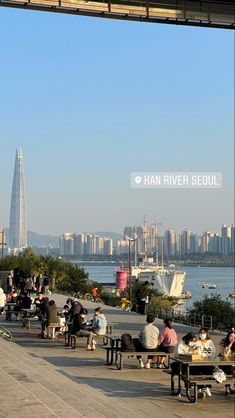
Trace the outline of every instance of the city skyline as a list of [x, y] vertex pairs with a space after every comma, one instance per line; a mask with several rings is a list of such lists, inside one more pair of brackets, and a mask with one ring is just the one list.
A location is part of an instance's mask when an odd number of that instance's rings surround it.
[[[115, 231], [121, 233], [124, 224], [141, 224], [144, 213], [153, 224], [156, 214], [164, 229], [182, 230], [186, 226], [192, 230], [199, 231], [207, 229], [217, 231], [220, 224], [234, 224], [233, 172], [234, 168], [233, 154], [234, 140], [234, 35], [228, 31], [149, 25], [142, 25], [138, 23], [93, 20], [86, 17], [50, 15], [38, 13], [2, 9], [2, 22], [0, 33], [5, 41], [1, 51], [1, 58], [5, 64], [6, 82], [2, 85], [0, 109], [1, 113], [1, 167], [4, 178], [0, 191], [1, 210], [0, 225], [5, 228], [9, 223], [9, 208], [12, 172], [12, 158], [16, 148], [23, 148], [25, 165], [28, 214], [28, 229], [42, 234], [59, 235], [65, 231]], [[223, 172], [223, 187], [218, 190], [135, 190], [130, 188], [130, 172], [170, 171]], [[19, 70], [16, 75], [13, 70], [17, 66]], [[8, 27], [12, 27], [10, 37]]]

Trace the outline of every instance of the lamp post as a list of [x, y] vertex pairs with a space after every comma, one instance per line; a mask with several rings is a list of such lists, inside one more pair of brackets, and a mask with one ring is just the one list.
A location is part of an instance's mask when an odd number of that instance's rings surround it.
[[7, 245], [4, 241], [4, 229], [2, 229], [0, 230], [1, 236], [1, 240], [0, 244], [2, 248], [1, 251], [1, 257], [3, 260], [4, 254], [4, 244], [5, 246]]
[[131, 239], [128, 238], [128, 257], [129, 273], [129, 300], [132, 301], [132, 285], [131, 281], [132, 273], [131, 256], [131, 243], [139, 240], [137, 239], [139, 238]]

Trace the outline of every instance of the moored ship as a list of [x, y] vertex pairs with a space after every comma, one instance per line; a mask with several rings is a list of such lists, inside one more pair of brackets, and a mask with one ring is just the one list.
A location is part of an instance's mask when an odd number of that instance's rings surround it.
[[[133, 266], [131, 270], [131, 274], [132, 282], [144, 283], [145, 281], [149, 282], [152, 289], [156, 291], [165, 296], [170, 297], [181, 298], [183, 294], [183, 289], [186, 273], [186, 272], [178, 270], [173, 266], [168, 269], [155, 263], [147, 261], [143, 261], [137, 266]], [[116, 279], [118, 285], [118, 279], [121, 273], [126, 274], [126, 279], [127, 281], [129, 269], [121, 267], [116, 270]]]

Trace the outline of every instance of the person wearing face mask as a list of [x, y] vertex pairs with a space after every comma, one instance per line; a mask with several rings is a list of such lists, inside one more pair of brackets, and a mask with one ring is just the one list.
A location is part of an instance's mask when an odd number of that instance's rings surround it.
[[87, 337], [87, 351], [92, 351], [93, 349], [93, 334], [92, 332], [87, 330], [86, 321], [86, 316], [88, 312], [85, 308], [82, 308], [79, 313], [76, 313], [73, 320], [72, 331], [72, 333], [76, 334], [79, 337]]
[[[181, 341], [180, 342], [177, 347], [177, 353], [180, 355], [194, 354], [198, 354], [198, 350], [196, 344], [197, 342], [195, 334], [194, 334], [190, 332], [183, 336]], [[172, 363], [171, 364], [172, 374], [174, 375], [178, 375], [180, 367], [178, 362], [174, 362]], [[183, 374], [186, 370], [186, 366], [184, 364], [182, 367]]]
[[210, 338], [209, 334], [207, 329], [203, 328], [202, 327], [199, 331], [199, 340], [197, 343], [198, 350], [200, 355], [204, 358], [209, 358], [209, 357], [213, 358], [215, 356], [216, 352], [216, 350], [214, 344]]
[[[215, 357], [216, 353], [216, 351], [215, 346], [213, 342], [210, 338], [208, 330], [205, 328], [201, 328], [199, 331], [199, 341], [198, 339], [197, 345], [198, 351], [202, 358], [211, 358]], [[199, 390], [198, 391], [198, 397], [201, 398], [206, 396], [211, 397], [210, 386], [198, 386]], [[207, 366], [209, 367], [205, 367], [202, 369], [198, 368], [197, 372], [200, 374], [201, 373], [206, 374], [210, 374], [210, 376], [213, 372], [213, 366]]]

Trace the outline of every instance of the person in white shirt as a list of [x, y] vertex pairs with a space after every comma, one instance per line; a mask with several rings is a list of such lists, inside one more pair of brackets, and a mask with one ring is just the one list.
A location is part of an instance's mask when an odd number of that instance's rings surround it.
[[197, 342], [197, 346], [199, 353], [204, 358], [212, 358], [215, 356], [216, 352], [215, 346], [210, 337], [207, 329], [201, 328], [199, 331], [199, 341]]
[[[154, 315], [153, 315], [148, 314], [146, 318], [147, 323], [139, 335], [139, 339], [141, 346], [142, 351], [157, 351], [158, 345], [159, 330], [158, 329], [153, 323], [154, 323], [155, 319]], [[153, 356], [148, 356], [148, 360], [145, 367], [141, 357], [138, 356], [139, 364], [139, 368], [143, 368], [144, 367], [148, 369], [150, 368], [150, 362], [154, 360]]]
[[[215, 345], [214, 344], [210, 337], [208, 330], [205, 328], [201, 328], [199, 331], [199, 339], [196, 344], [198, 351], [202, 358], [206, 358], [210, 359], [215, 357], [216, 353]], [[204, 395], [210, 397], [212, 396], [210, 390], [211, 385], [209, 386], [199, 386], [198, 397], [204, 397]], [[197, 371], [199, 373], [207, 374], [211, 375], [213, 372], [214, 366], [210, 366], [206, 367], [201, 368], [199, 366]]]

